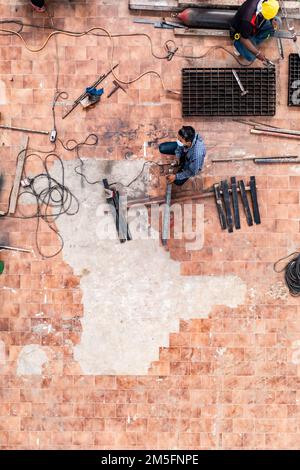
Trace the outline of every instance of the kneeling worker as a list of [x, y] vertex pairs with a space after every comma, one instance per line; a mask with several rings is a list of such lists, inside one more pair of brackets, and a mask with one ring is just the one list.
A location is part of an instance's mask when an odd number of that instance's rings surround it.
[[277, 15], [279, 8], [279, 4], [277, 0], [246, 0], [239, 8], [231, 23], [231, 36], [234, 40], [234, 46], [238, 54], [249, 61], [254, 61], [256, 57], [263, 62], [267, 60], [264, 54], [256, 47], [268, 38], [273, 36], [275, 31], [281, 27], [281, 19], [275, 15]]
[[173, 183], [177, 185], [182, 185], [190, 178], [196, 175], [201, 171], [206, 153], [205, 145], [199, 134], [195, 132], [194, 128], [190, 126], [183, 126], [178, 132], [178, 140], [175, 142], [167, 142], [159, 145], [159, 149], [162, 154], [175, 155], [179, 160], [179, 171], [175, 174], [168, 175], [167, 178], [168, 183]]

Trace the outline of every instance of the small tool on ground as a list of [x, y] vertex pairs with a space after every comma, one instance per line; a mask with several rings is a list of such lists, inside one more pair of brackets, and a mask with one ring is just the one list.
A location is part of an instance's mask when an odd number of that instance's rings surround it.
[[118, 82], [115, 80], [113, 80], [113, 84], [115, 85], [114, 87], [107, 96], [107, 98], [110, 98], [118, 89], [122, 89], [126, 94], [127, 92], [124, 86], [125, 85], [122, 85]]
[[85, 108], [92, 106], [93, 106], [98, 102], [99, 102], [101, 97], [104, 92], [104, 89], [102, 88], [98, 90], [94, 87], [87, 87], [86, 90], [87, 96], [80, 101], [80, 102], [84, 109]]
[[232, 72], [234, 76], [241, 91], [241, 96], [246, 96], [244, 95], [248, 94], [248, 90], [245, 90], [245, 89], [236, 71], [234, 70], [232, 70]]

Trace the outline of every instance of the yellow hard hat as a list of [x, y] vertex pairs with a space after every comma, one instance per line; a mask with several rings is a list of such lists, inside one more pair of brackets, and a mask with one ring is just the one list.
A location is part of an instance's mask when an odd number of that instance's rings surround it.
[[268, 20], [272, 19], [277, 15], [279, 8], [279, 2], [276, 0], [266, 0], [262, 3], [261, 12], [264, 18]]

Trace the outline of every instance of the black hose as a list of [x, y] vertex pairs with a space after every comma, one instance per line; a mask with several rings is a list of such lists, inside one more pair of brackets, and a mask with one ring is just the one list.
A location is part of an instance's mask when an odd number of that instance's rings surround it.
[[[285, 271], [285, 281], [291, 295], [294, 296], [300, 296], [300, 252], [294, 252], [287, 256], [278, 260], [274, 265], [274, 271], [278, 273]], [[293, 255], [297, 255], [291, 260], [287, 263], [285, 267], [279, 270], [276, 269], [277, 264]]]

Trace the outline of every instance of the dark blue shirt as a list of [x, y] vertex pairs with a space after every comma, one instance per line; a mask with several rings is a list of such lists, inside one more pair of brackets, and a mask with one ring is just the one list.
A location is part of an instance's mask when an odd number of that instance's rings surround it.
[[176, 181], [181, 181], [196, 175], [201, 171], [206, 153], [206, 150], [204, 142], [200, 136], [196, 134], [192, 143], [191, 147], [178, 146], [174, 154], [179, 158], [183, 158], [184, 162], [182, 167], [180, 171], [176, 174]]

